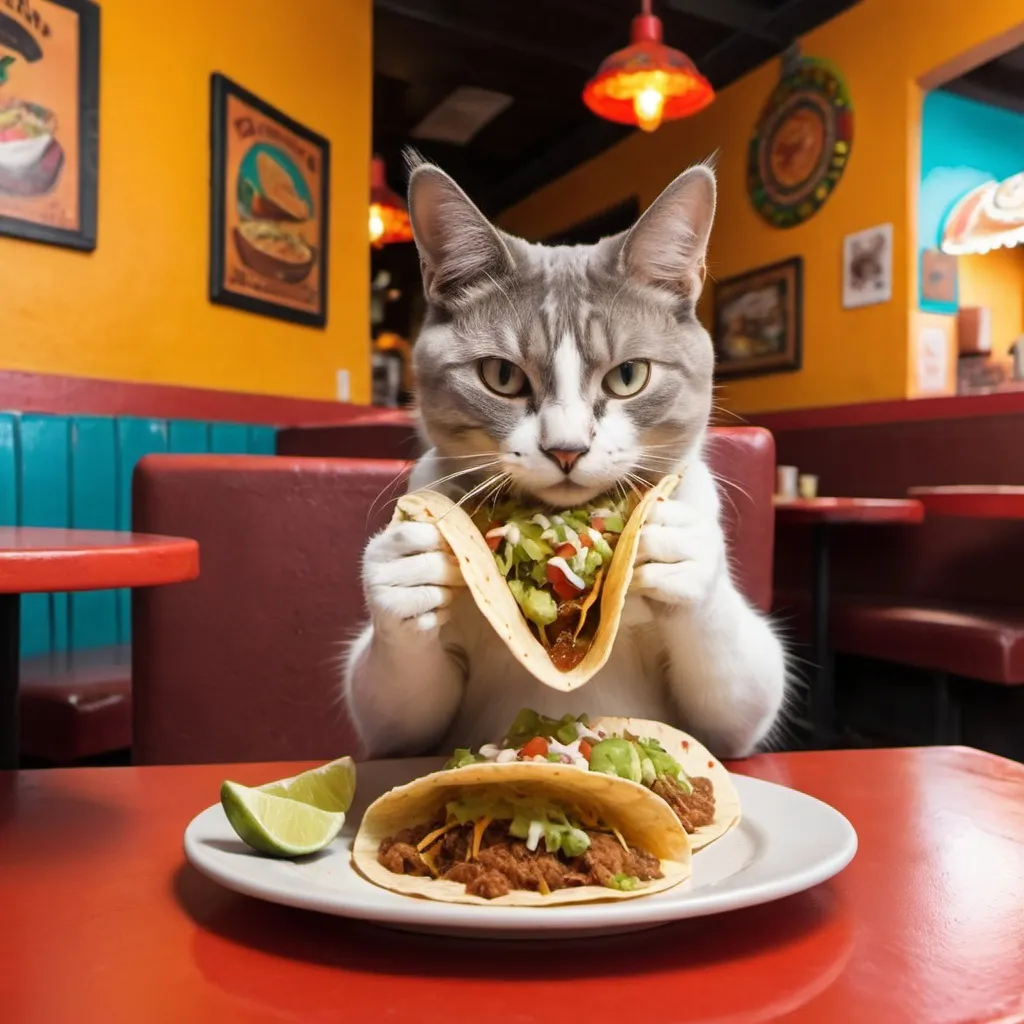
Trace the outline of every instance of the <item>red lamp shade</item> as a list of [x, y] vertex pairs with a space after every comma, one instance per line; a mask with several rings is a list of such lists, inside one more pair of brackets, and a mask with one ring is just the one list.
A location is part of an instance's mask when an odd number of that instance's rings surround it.
[[369, 224], [370, 244], [377, 249], [387, 244], [413, 241], [413, 235], [409, 217], [405, 203], [388, 186], [385, 179], [385, 166], [382, 158], [374, 154], [371, 166], [371, 178]]
[[597, 73], [587, 84], [583, 93], [584, 104], [595, 114], [613, 122], [636, 125], [646, 131], [655, 131], [664, 120], [678, 119], [692, 115], [708, 106], [715, 97], [712, 86], [685, 54], [662, 43], [662, 24], [659, 18], [651, 14], [650, 0], [643, 0], [642, 12], [632, 20], [631, 45], [612, 54], [602, 62]]

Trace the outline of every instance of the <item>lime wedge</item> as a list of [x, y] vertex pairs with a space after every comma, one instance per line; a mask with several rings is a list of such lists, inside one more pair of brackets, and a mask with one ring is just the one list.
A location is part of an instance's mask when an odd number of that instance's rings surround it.
[[356, 767], [351, 757], [346, 756], [291, 778], [258, 786], [260, 792], [279, 797], [285, 797], [322, 810], [332, 812], [348, 812], [353, 799], [356, 785]]
[[278, 857], [292, 857], [306, 855], [323, 849], [337, 836], [345, 820], [345, 813], [325, 811], [301, 802], [226, 781], [221, 786], [221, 804], [234, 830], [245, 843], [259, 852]]

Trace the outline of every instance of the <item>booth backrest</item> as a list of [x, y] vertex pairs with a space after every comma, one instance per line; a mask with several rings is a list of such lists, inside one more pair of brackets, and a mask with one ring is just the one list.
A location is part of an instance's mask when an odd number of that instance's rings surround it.
[[[360, 459], [147, 456], [136, 470], [134, 512], [137, 530], [197, 538], [202, 554], [202, 574], [196, 582], [134, 594], [134, 757], [138, 763], [172, 763], [336, 757], [359, 750], [340, 698], [341, 660], [345, 643], [355, 635], [365, 615], [359, 575], [362, 551], [368, 537], [389, 520], [393, 498], [403, 491], [408, 462]], [[755, 428], [716, 430], [710, 444], [711, 461], [722, 483], [734, 573], [748, 596], [763, 609], [771, 604], [774, 453], [771, 435]]]
[[[966, 407], [980, 410], [977, 415], [829, 425], [773, 424], [779, 462], [819, 476], [821, 494], [839, 496], [905, 497], [909, 487], [964, 484], [1024, 484], [1024, 407], [1017, 411], [985, 411], [990, 403], [975, 399], [962, 399]], [[1022, 604], [1020, 579], [1024, 578], [1024, 523], [996, 521], [931, 517], [914, 528], [844, 527], [833, 532], [833, 588], [839, 593], [877, 595], [904, 601]], [[776, 567], [776, 585], [782, 592], [808, 588], [810, 577], [810, 537], [806, 528], [780, 529]]]

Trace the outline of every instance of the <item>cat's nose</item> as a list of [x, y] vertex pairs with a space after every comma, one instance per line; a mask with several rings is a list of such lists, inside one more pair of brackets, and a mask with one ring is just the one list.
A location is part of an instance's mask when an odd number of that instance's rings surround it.
[[542, 450], [546, 456], [554, 461], [562, 470], [565, 474], [569, 474], [577, 461], [585, 454], [589, 451], [589, 448], [546, 448]]

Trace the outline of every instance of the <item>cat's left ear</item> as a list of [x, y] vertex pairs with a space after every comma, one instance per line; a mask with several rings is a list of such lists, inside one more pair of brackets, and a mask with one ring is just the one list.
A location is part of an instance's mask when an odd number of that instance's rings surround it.
[[660, 288], [695, 302], [702, 290], [706, 252], [716, 205], [716, 180], [711, 168], [702, 164], [693, 167], [679, 175], [661, 194], [627, 233], [620, 252], [623, 270], [640, 283]]

